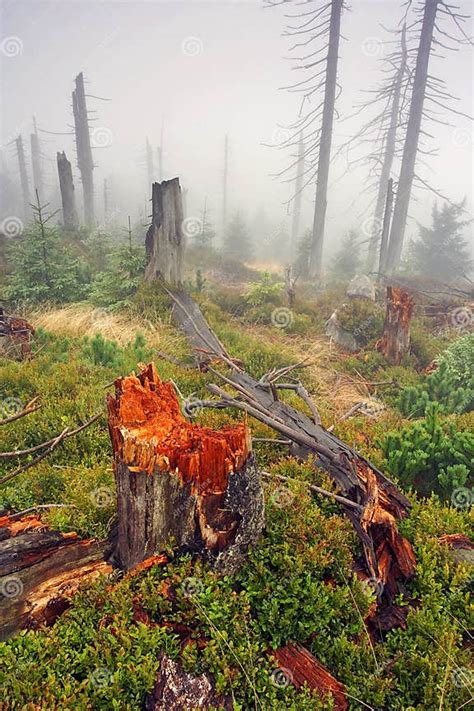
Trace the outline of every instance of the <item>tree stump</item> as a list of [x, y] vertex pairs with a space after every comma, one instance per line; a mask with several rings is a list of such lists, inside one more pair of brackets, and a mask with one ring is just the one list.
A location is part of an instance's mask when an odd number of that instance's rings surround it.
[[397, 287], [387, 286], [386, 295], [386, 299], [387, 309], [382, 338], [378, 341], [377, 347], [391, 365], [399, 365], [404, 354], [408, 353], [410, 345], [410, 323], [414, 307], [414, 302], [412, 297], [408, 293]]
[[75, 190], [73, 180], [71, 163], [67, 158], [65, 152], [57, 152], [57, 163], [62, 205], [64, 226], [69, 229], [77, 229], [79, 225], [78, 215], [76, 210], [75, 197]]
[[188, 422], [182, 413], [172, 383], [162, 383], [154, 366], [150, 363], [140, 374], [118, 379], [115, 384], [115, 396], [108, 397], [109, 427], [113, 447], [118, 506], [118, 531], [117, 558], [120, 566], [127, 570], [165, 548], [171, 542], [175, 548], [199, 552], [211, 560], [220, 571], [231, 572], [241, 564], [248, 546], [256, 542], [263, 527], [263, 496], [259, 472], [251, 451], [250, 434], [246, 423], [225, 427], [218, 431]]
[[152, 190], [152, 223], [146, 234], [146, 248], [147, 264], [145, 272], [145, 281], [151, 281], [157, 278], [162, 279], [171, 286], [177, 286], [181, 285], [185, 240], [183, 229], [183, 209], [181, 188], [177, 177], [171, 180], [153, 183]]

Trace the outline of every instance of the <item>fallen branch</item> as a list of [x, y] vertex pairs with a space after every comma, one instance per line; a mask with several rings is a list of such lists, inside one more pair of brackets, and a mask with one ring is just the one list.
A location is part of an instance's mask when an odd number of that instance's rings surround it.
[[[60, 435], [56, 435], [56, 436], [40, 444], [24, 450], [15, 450], [8, 452], [0, 452], [0, 458], [13, 458], [32, 454], [44, 448], [52, 445]], [[100, 418], [103, 413], [97, 413], [85, 423], [74, 430], [69, 431], [65, 434], [63, 439], [67, 439], [76, 435], [87, 428]]]
[[66, 428], [53, 442], [51, 446], [47, 450], [30, 462], [20, 467], [7, 475], [0, 480], [0, 485], [5, 483], [31, 468], [39, 463], [47, 456], [53, 452], [60, 443], [65, 437], [67, 433], [68, 429]]
[[332, 498], [342, 504], [351, 508], [357, 509], [359, 511], [363, 510], [362, 506], [344, 497], [313, 484], [312, 483], [278, 474], [263, 471], [262, 476], [269, 478], [275, 478], [281, 481], [302, 484], [306, 486], [315, 493], [323, 495]]
[[37, 395], [30, 403], [24, 407], [22, 411], [8, 417], [4, 419], [0, 420], [0, 426], [8, 424], [37, 411], [41, 408], [41, 405], [35, 405], [38, 399]]

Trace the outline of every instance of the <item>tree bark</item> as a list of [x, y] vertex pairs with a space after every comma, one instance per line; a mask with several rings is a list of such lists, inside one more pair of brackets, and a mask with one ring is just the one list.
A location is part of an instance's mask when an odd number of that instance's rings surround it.
[[378, 348], [391, 365], [400, 365], [403, 355], [408, 354], [410, 343], [410, 321], [412, 316], [414, 305], [412, 297], [406, 292], [399, 288], [388, 286], [386, 293], [387, 310], [382, 338], [379, 342]]
[[2, 609], [0, 624], [0, 641], [25, 627], [36, 627], [43, 624], [50, 625], [70, 605], [69, 600], [83, 582], [112, 571], [111, 567], [104, 559], [106, 543], [92, 540], [80, 540], [75, 533], [63, 534], [49, 529], [36, 514], [19, 519], [7, 516], [0, 517], [0, 598]]
[[85, 224], [90, 227], [95, 224], [93, 171], [94, 167], [91, 144], [83, 76], [82, 72], [76, 76], [75, 83], [75, 89], [72, 94], [73, 109], [78, 167], [80, 172], [83, 189], [84, 205], [84, 214]]
[[315, 206], [312, 241], [309, 268], [310, 277], [317, 280], [321, 278], [325, 221], [326, 215], [328, 183], [336, 90], [341, 18], [343, 4], [343, 0], [331, 0], [331, 11], [325, 85], [324, 104], [320, 137], [320, 141]]
[[152, 223], [146, 235], [146, 246], [147, 264], [145, 272], [145, 281], [151, 281], [157, 278], [163, 279], [166, 283], [172, 286], [180, 286], [182, 279], [183, 261], [185, 242], [185, 237], [183, 231], [183, 210], [181, 189], [178, 177], [161, 183], [153, 183], [152, 190]]
[[24, 209], [24, 215], [26, 218], [30, 210], [30, 196], [28, 176], [22, 137], [20, 134], [15, 141], [16, 146], [19, 169], [23, 201]]
[[73, 179], [71, 163], [67, 159], [65, 152], [57, 152], [57, 163], [62, 204], [63, 212], [63, 220], [65, 228], [73, 230], [78, 228], [79, 224], [75, 201], [75, 191]]
[[401, 257], [413, 181], [421, 126], [428, 73], [428, 67], [439, 0], [425, 0], [424, 13], [416, 64], [407, 130], [392, 222], [387, 259], [387, 272], [392, 275], [398, 268]]
[[301, 132], [299, 141], [297, 169], [295, 181], [295, 189], [293, 213], [291, 234], [290, 255], [290, 263], [294, 261], [299, 235], [301, 210], [301, 206], [303, 187], [304, 165], [304, 152], [305, 150], [303, 137], [303, 133]]
[[41, 197], [44, 198], [43, 191], [43, 179], [41, 167], [41, 154], [35, 118], [34, 120], [34, 133], [30, 134], [33, 180], [33, 186], [38, 192]]
[[263, 499], [260, 476], [251, 452], [250, 435], [246, 424], [229, 426], [217, 431], [189, 423], [182, 414], [172, 383], [162, 383], [153, 365], [149, 365], [137, 377], [133, 375], [116, 381], [115, 396], [108, 399], [109, 427], [113, 448], [118, 507], [118, 537], [117, 558], [121, 567], [127, 570], [166, 547], [172, 538], [174, 547], [196, 551], [213, 561], [219, 570], [231, 572], [239, 566], [249, 545], [257, 541], [263, 525]]
[[[374, 229], [369, 246], [367, 264], [367, 272], [372, 272], [376, 263], [377, 251], [379, 240], [379, 230], [378, 226], [382, 224], [382, 218], [386, 212], [384, 214], [384, 206], [386, 202], [387, 188], [387, 184], [391, 177], [392, 166], [395, 154], [397, 130], [399, 126], [399, 117], [402, 85], [407, 66], [406, 25], [404, 25], [402, 30], [401, 39], [401, 57], [393, 88], [393, 92], [389, 126], [386, 137], [384, 154], [381, 172], [376, 205], [374, 216]], [[385, 229], [385, 220], [382, 228]], [[388, 226], [390, 230], [390, 221]]]
[[389, 236], [392, 213], [393, 201], [394, 194], [393, 193], [393, 179], [389, 178], [387, 187], [385, 207], [379, 257], [379, 279], [386, 271], [388, 242]]

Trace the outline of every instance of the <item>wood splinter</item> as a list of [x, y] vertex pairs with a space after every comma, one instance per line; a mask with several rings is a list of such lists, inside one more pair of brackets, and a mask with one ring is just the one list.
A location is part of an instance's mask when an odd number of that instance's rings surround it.
[[116, 380], [115, 395], [108, 398], [109, 426], [113, 449], [118, 506], [118, 534], [117, 557], [119, 565], [126, 570], [167, 547], [171, 540], [176, 548], [200, 552], [214, 561], [219, 570], [230, 572], [238, 567], [249, 545], [257, 540], [263, 526], [263, 497], [260, 475], [251, 452], [250, 431], [245, 423], [224, 427], [218, 431], [188, 422], [182, 412], [172, 383], [162, 383], [154, 365], [150, 364], [137, 376], [133, 375]]

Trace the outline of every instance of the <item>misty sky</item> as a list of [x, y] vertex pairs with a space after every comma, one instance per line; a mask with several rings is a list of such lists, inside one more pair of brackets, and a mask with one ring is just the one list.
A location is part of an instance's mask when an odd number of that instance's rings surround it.
[[[268, 177], [286, 164], [283, 152], [261, 145], [278, 141], [279, 126], [296, 119], [299, 98], [278, 89], [296, 76], [285, 58], [290, 40], [281, 36], [288, 7], [266, 8], [254, 1], [183, 2], [31, 1], [1, 2], [1, 39], [12, 36], [21, 40], [21, 53], [11, 56], [1, 55], [1, 142], [7, 167], [18, 180], [12, 149], [6, 145], [21, 132], [28, 140], [33, 113], [42, 129], [67, 133], [72, 123], [71, 96], [74, 76], [81, 70], [86, 74], [88, 92], [111, 100], [107, 102], [90, 99], [89, 108], [97, 110], [95, 126], [99, 143], [103, 134], [110, 145], [93, 151], [98, 166], [95, 175], [99, 219], [102, 212], [102, 183], [105, 176], [114, 183], [112, 199], [125, 212], [135, 215], [144, 210], [147, 188], [144, 145], [146, 136], [157, 147], [163, 125], [164, 178], [178, 176], [189, 191], [188, 214], [198, 214], [207, 195], [212, 219], [219, 228], [221, 212], [221, 187], [224, 135], [230, 134], [229, 208], [241, 208], [250, 219], [261, 205], [275, 223], [284, 220], [291, 187]], [[354, 0], [343, 16], [339, 79], [343, 91], [338, 104], [341, 117], [349, 115], [361, 97], [361, 90], [372, 88], [379, 76], [380, 48], [372, 52], [367, 38], [387, 38], [381, 25], [394, 28], [401, 16], [401, 1]], [[433, 173], [422, 173], [454, 201], [466, 197], [472, 215], [472, 126], [466, 118], [450, 116], [454, 127], [432, 126], [435, 138], [430, 147], [439, 147], [439, 156], [428, 159]], [[359, 196], [366, 173], [362, 170], [348, 170], [342, 157], [332, 165], [327, 220], [328, 253], [347, 228], [359, 229], [370, 213], [367, 196]], [[466, 48], [433, 61], [429, 70], [448, 81], [451, 92], [462, 98], [455, 107], [472, 115], [472, 48]], [[73, 136], [42, 136], [50, 185], [56, 182], [55, 151], [63, 148], [74, 162]], [[410, 211], [414, 218], [427, 223], [435, 196], [419, 191]], [[357, 131], [362, 119], [336, 122], [335, 145]], [[311, 187], [304, 195], [304, 228], [310, 225], [315, 190]], [[472, 2], [459, 0], [463, 12], [474, 11]], [[416, 222], [410, 222], [407, 237], [416, 235]], [[77, 193], [81, 188], [74, 165]]]

